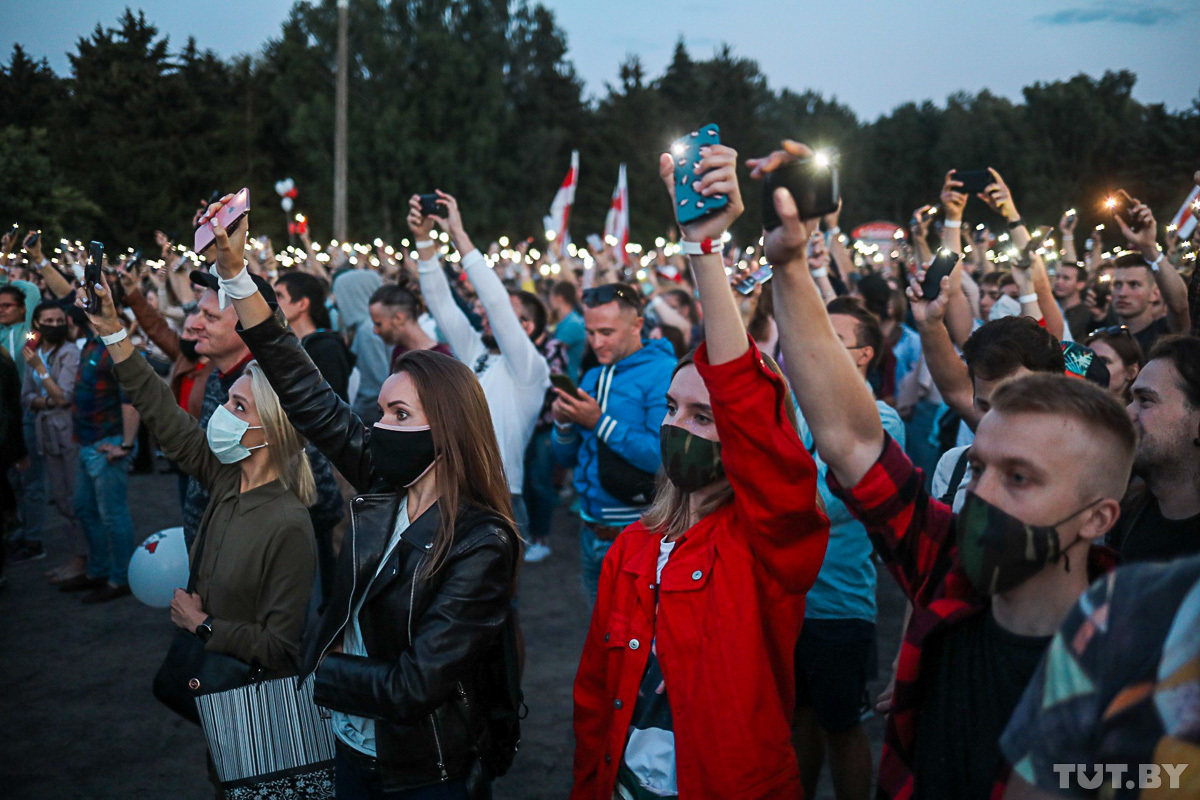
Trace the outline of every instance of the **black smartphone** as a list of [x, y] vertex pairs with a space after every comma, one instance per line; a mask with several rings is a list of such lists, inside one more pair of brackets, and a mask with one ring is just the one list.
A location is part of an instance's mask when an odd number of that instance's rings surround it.
[[770, 280], [773, 275], [773, 270], [770, 264], [763, 264], [760, 268], [736, 284], [734, 288], [740, 293], [744, 295], [748, 295], [752, 293], [755, 287]]
[[28, 248], [36, 245], [40, 240], [41, 231], [34, 231], [28, 238], [24, 246]]
[[1120, 217], [1132, 231], [1137, 232], [1141, 227], [1132, 216], [1132, 209], [1133, 205], [1132, 198], [1125, 190], [1119, 190], [1105, 199], [1105, 207], [1115, 218]]
[[837, 211], [840, 194], [838, 167], [838, 154], [834, 151], [818, 153], [811, 157], [786, 163], [767, 175], [763, 183], [764, 190], [762, 216], [764, 229], [769, 231], [778, 227], [781, 223], [775, 208], [774, 195], [776, 189], [782, 187], [788, 190], [796, 203], [800, 219], [810, 219]]
[[89, 242], [88, 259], [84, 272], [84, 288], [87, 298], [89, 312], [96, 314], [100, 312], [100, 303], [94, 287], [102, 282], [103, 244], [96, 241]]
[[940, 249], [926, 271], [921, 286], [924, 299], [931, 302], [940, 295], [942, 279], [949, 275], [959, 260], [958, 254], [945, 249]]
[[989, 169], [976, 169], [974, 170], [955, 170], [951, 176], [951, 180], [960, 182], [964, 185], [955, 190], [965, 194], [974, 195], [984, 192], [988, 186], [996, 182]]
[[19, 232], [19, 222], [14, 222], [10, 231], [10, 237], [14, 243], [17, 241], [17, 236]]
[[435, 193], [419, 195], [420, 211], [423, 216], [436, 216], [444, 219], [448, 217], [448, 208], [446, 204], [440, 201], [439, 196]]
[[555, 374], [550, 376], [550, 381], [553, 387], [569, 395], [578, 397], [578, 390], [571, 378], [563, 374]]

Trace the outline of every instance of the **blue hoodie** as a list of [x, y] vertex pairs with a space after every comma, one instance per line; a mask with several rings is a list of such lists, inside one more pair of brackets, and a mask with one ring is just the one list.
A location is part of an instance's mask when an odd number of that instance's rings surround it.
[[645, 340], [642, 348], [613, 365], [593, 368], [582, 378], [580, 388], [600, 403], [602, 416], [593, 430], [585, 430], [577, 425], [566, 428], [556, 428], [553, 438], [553, 453], [560, 464], [575, 467], [574, 484], [580, 499], [581, 514], [585, 520], [623, 527], [637, 520], [645, 509], [640, 506], [630, 506], [612, 497], [601, 486], [598, 473], [597, 438], [601, 439], [617, 454], [639, 469], [656, 473], [661, 465], [659, 431], [666, 413], [666, 396], [677, 360], [672, 347], [666, 339]]

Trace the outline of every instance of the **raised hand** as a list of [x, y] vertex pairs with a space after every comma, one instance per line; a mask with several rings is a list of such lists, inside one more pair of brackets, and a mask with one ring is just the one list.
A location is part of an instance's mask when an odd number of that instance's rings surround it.
[[[686, 240], [697, 242], [707, 239], [719, 239], [744, 210], [736, 175], [737, 151], [725, 145], [713, 145], [700, 148], [701, 159], [697, 168], [701, 175], [699, 192], [702, 196], [725, 195], [729, 202], [715, 213], [679, 227]], [[660, 176], [671, 198], [672, 208], [675, 208], [674, 161], [670, 153], [661, 153], [660, 158]]]
[[99, 304], [99, 310], [96, 314], [89, 310], [86, 293], [79, 293], [76, 300], [76, 305], [84, 311], [96, 333], [101, 336], [111, 335], [123, 329], [123, 326], [116, 310], [108, 284], [106, 275], [102, 272], [100, 278], [100, 282], [93, 288]]
[[954, 169], [946, 173], [940, 197], [940, 201], [945, 209], [945, 220], [961, 220], [969, 196], [961, 191], [963, 185], [961, 181], [953, 180]]
[[416, 240], [428, 240], [435, 225], [435, 217], [421, 214], [419, 196], [415, 194], [410, 197], [409, 204], [410, 209], [407, 218], [407, 223]]
[[233, 200], [233, 194], [227, 194], [211, 205], [198, 218], [199, 224], [209, 224], [213, 230], [217, 269], [221, 277], [228, 280], [237, 276], [245, 268], [245, 249], [249, 226], [249, 212], [245, 215], [231, 236], [217, 220], [216, 216], [225, 205]]
[[1152, 212], [1148, 206], [1123, 192], [1130, 203], [1130, 216], [1139, 227], [1137, 231], [1133, 231], [1120, 215], [1114, 215], [1115, 220], [1122, 233], [1132, 246], [1140, 250], [1145, 254], [1156, 250], [1156, 222]]
[[951, 296], [951, 276], [942, 277], [940, 291], [937, 297], [931, 301], [925, 299], [921, 285], [925, 275], [923, 270], [918, 273], [917, 278], [910, 279], [906, 294], [909, 299], [914, 321], [919, 329], [940, 324], [943, 322], [947, 305]]
[[35, 235], [35, 231], [30, 231], [26, 236], [22, 244], [23, 248], [33, 262], [37, 264], [43, 261], [44, 259], [40, 235], [35, 243], [31, 241]]
[[985, 202], [988, 206], [1011, 222], [1020, 218], [1009, 188], [998, 172], [989, 166], [988, 170], [995, 181], [977, 196]]
[[[793, 262], [804, 262], [806, 248], [812, 232], [817, 228], [818, 219], [800, 220], [794, 199], [786, 189], [779, 187], [774, 191], [773, 200], [781, 222], [780, 226], [764, 235], [764, 251], [768, 262], [779, 269]], [[761, 179], [781, 166], [792, 161], [813, 156], [813, 151], [805, 144], [791, 140], [783, 140], [781, 148], [764, 157], [747, 160], [746, 165], [751, 171], [751, 178]]]

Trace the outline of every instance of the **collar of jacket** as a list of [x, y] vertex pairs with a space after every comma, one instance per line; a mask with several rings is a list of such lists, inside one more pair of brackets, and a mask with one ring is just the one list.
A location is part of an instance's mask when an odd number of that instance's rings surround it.
[[658, 556], [663, 535], [645, 529], [640, 521], [621, 536], [635, 536], [641, 540], [629, 547], [628, 555], [623, 559], [622, 570], [633, 580], [639, 600], [652, 619], [655, 613], [656, 602], [655, 597], [656, 588], [663, 592], [694, 591], [703, 589], [707, 584], [715, 563], [715, 527], [719, 518], [728, 513], [728, 506], [715, 510], [691, 528], [675, 541], [675, 546], [659, 580], [656, 576]]
[[[373, 555], [376, 560], [380, 557], [395, 528], [400, 506], [400, 495], [396, 493], [377, 493], [357, 496], [352, 502], [352, 513], [358, 518], [359, 524], [352, 533], [358, 538], [360, 564], [366, 558]], [[400, 540], [414, 549], [424, 552], [432, 550], [440, 520], [440, 503], [436, 501], [408, 526]], [[363, 524], [364, 518], [370, 519], [367, 525]]]

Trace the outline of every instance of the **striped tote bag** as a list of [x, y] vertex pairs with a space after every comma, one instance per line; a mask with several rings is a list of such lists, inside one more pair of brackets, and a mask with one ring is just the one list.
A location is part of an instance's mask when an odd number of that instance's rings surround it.
[[227, 800], [323, 800], [334, 797], [333, 766], [334, 736], [330, 719], [324, 717], [313, 701], [313, 683], [311, 678], [301, 683], [294, 677], [256, 681], [245, 686], [197, 697], [196, 705], [216, 772]]

